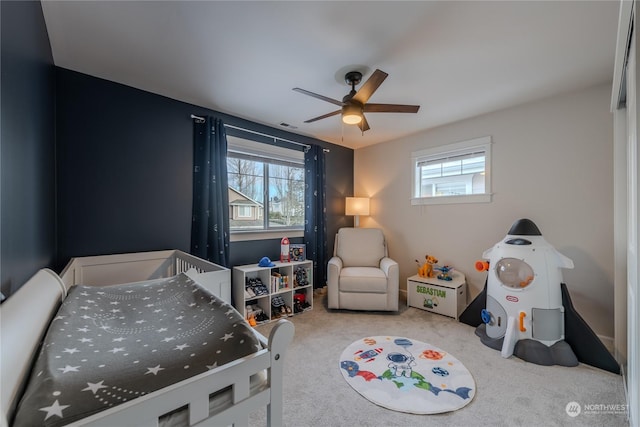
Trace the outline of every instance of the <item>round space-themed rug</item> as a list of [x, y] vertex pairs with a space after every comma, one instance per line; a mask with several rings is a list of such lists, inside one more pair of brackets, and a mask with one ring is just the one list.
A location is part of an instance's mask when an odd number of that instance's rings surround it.
[[368, 400], [382, 407], [397, 411], [415, 414], [434, 414], [457, 410], [470, 403], [475, 394], [475, 382], [471, 374], [462, 363], [453, 356], [442, 350], [429, 344], [404, 337], [384, 336], [374, 336], [357, 340], [346, 348], [340, 356], [340, 370], [347, 383]]

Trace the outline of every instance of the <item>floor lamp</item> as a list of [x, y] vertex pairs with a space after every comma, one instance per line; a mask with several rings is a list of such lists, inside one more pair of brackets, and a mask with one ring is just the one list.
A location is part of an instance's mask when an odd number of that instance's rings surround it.
[[369, 205], [369, 198], [365, 197], [346, 197], [346, 204], [345, 215], [355, 216], [354, 223], [354, 227], [359, 227], [359, 215], [370, 215]]

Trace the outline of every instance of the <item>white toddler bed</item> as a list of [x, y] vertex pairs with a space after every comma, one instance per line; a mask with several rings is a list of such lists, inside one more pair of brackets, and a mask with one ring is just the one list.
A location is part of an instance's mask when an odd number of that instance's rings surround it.
[[[48, 269], [41, 270], [4, 303], [0, 306], [1, 372], [1, 390], [2, 426], [9, 426], [17, 412], [27, 381], [31, 382], [30, 373], [35, 355], [39, 352], [42, 339], [53, 320], [56, 313], [71, 304], [79, 294], [127, 292], [131, 289], [153, 292], [173, 282], [193, 288], [194, 295], [205, 295], [199, 298], [219, 307], [232, 318], [237, 312], [228, 303], [211, 295], [211, 291], [224, 293], [229, 281], [229, 270], [178, 251], [157, 252], [78, 258], [71, 261], [60, 277]], [[284, 354], [293, 337], [294, 329], [290, 322], [282, 321], [273, 328], [268, 340], [250, 327], [251, 340], [255, 336], [258, 350], [219, 366], [212, 366], [206, 371], [98, 412], [68, 424], [61, 421], [63, 411], [68, 407], [56, 399], [66, 390], [54, 388], [47, 391], [48, 401], [40, 403], [37, 399], [34, 411], [41, 411], [48, 424], [112, 426], [203, 425], [247, 425], [249, 413], [258, 408], [267, 407], [267, 425], [282, 425], [282, 383]], [[145, 282], [102, 288], [71, 288], [81, 281], [93, 286], [141, 280]], [[107, 383], [89, 383], [87, 395], [100, 393]], [[65, 364], [63, 359], [62, 368], [51, 367], [63, 372], [76, 370], [75, 363]], [[77, 349], [72, 345], [62, 345], [70, 360]], [[52, 363], [37, 361], [36, 366], [46, 366]], [[25, 393], [24, 401], [29, 401], [29, 393]], [[115, 321], [118, 317], [108, 316], [110, 321]], [[260, 380], [265, 372], [266, 381]], [[65, 301], [68, 292], [72, 295]], [[91, 339], [99, 339], [91, 334]], [[163, 280], [159, 277], [171, 277]]]

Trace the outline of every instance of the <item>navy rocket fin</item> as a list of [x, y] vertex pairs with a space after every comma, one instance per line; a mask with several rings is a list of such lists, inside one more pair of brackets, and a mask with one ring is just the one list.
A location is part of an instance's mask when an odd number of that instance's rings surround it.
[[459, 317], [459, 321], [474, 327], [478, 327], [482, 323], [481, 314], [482, 310], [486, 308], [487, 289], [488, 281], [488, 276], [485, 280], [485, 284], [483, 289], [461, 314]]
[[620, 366], [613, 356], [589, 326], [575, 309], [572, 304], [566, 284], [561, 283], [562, 302], [565, 310], [565, 340], [571, 347], [580, 362], [620, 375]]

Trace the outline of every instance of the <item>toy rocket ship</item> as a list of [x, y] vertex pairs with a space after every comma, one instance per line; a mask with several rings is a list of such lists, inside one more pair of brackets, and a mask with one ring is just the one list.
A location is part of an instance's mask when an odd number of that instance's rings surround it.
[[486, 326], [486, 335], [494, 339], [505, 337], [501, 351], [504, 358], [512, 355], [516, 342], [523, 339], [533, 339], [550, 346], [564, 339], [564, 310], [562, 304], [561, 286], [562, 278], [561, 268], [574, 268], [573, 262], [553, 248], [542, 236], [536, 225], [528, 219], [523, 219], [516, 222], [503, 240], [483, 253], [483, 258], [489, 259], [490, 268], [488, 274], [488, 291], [486, 308], [482, 313], [482, 319]]
[[476, 270], [488, 272], [485, 288], [460, 316], [460, 321], [477, 327], [476, 333], [484, 344], [501, 352], [502, 356], [507, 358], [514, 354], [521, 359], [544, 365], [576, 366], [579, 360], [614, 372], [619, 371], [619, 366], [594, 333], [574, 309], [562, 277], [561, 269], [574, 267], [573, 261], [560, 253], [544, 239], [538, 227], [529, 219], [520, 219], [514, 223], [505, 238], [483, 253], [483, 258], [490, 261], [477, 261]]

